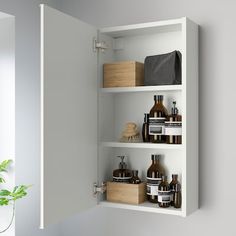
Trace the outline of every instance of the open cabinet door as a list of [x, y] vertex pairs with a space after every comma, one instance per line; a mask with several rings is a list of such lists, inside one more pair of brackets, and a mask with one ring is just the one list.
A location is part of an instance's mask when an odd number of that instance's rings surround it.
[[93, 27], [74, 18], [45, 5], [40, 5], [41, 15], [41, 229], [52, 223], [58, 222], [73, 214], [77, 213], [82, 210], [96, 205], [97, 202], [93, 195], [93, 183], [97, 181], [97, 56], [93, 49], [93, 38], [97, 36], [97, 30]]

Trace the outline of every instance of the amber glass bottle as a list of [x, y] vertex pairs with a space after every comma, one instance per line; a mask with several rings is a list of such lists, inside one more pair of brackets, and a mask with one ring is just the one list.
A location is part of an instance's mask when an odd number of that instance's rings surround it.
[[141, 181], [139, 177], [138, 176], [138, 170], [132, 170], [132, 177], [129, 182], [132, 184], [137, 184], [141, 183]]
[[154, 143], [164, 143], [166, 142], [165, 129], [165, 122], [168, 115], [167, 109], [164, 107], [163, 102], [163, 95], [160, 95], [156, 96], [155, 94], [154, 99], [154, 105], [150, 111], [149, 120], [149, 129], [150, 141]]
[[148, 170], [147, 171], [147, 200], [153, 203], [157, 203], [158, 201], [158, 186], [160, 183], [164, 174], [164, 168], [160, 165], [159, 160], [159, 155], [151, 155], [152, 163]]
[[181, 186], [181, 185], [178, 180], [178, 176], [177, 174], [173, 174], [172, 176], [172, 180], [170, 184], [170, 188], [172, 196], [171, 201], [171, 205], [175, 207], [176, 208], [181, 208], [182, 203]]
[[150, 142], [149, 131], [149, 115], [150, 114], [146, 113], [144, 115], [144, 122], [142, 128], [142, 134], [143, 142]]
[[158, 201], [159, 207], [166, 208], [170, 206], [171, 200], [171, 193], [170, 186], [167, 181], [167, 176], [162, 176], [162, 182], [159, 184], [158, 189]]
[[169, 144], [181, 144], [182, 142], [182, 116], [178, 114], [178, 110], [176, 106], [176, 101], [174, 101], [173, 104], [172, 110], [172, 114], [167, 117], [167, 121], [165, 123], [165, 132], [168, 145]]

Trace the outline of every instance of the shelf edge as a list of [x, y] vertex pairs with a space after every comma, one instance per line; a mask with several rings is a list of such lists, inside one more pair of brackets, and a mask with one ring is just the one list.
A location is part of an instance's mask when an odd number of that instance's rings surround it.
[[170, 215], [183, 216], [183, 212], [182, 210], [163, 208], [156, 207], [152, 207], [140, 205], [134, 205], [118, 203], [115, 203], [104, 201], [98, 203], [98, 207], [105, 207], [116, 208], [120, 209], [133, 210], [145, 212], [150, 212], [155, 213], [166, 214]]
[[182, 144], [176, 145], [166, 144], [162, 144], [144, 143], [131, 143], [113, 142], [101, 142], [101, 146], [106, 147], [129, 148], [136, 148], [153, 149], [171, 149], [175, 150], [182, 149], [183, 145]]
[[104, 88], [100, 88], [100, 92], [103, 93], [122, 93], [139, 92], [150, 92], [167, 91], [182, 91], [182, 85], [165, 85], [161, 86], [146, 86], [128, 87], [120, 87]]

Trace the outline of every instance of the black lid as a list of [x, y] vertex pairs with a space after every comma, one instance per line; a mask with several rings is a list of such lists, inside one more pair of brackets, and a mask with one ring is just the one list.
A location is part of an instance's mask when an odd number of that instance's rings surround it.
[[161, 155], [153, 154], [152, 153], [151, 157], [152, 161], [156, 160], [155, 161], [159, 160], [160, 156]]
[[155, 100], [162, 101], [163, 101], [163, 97], [165, 96], [162, 95], [154, 95], [154, 100], [157, 101]]
[[172, 179], [175, 179], [173, 178], [177, 179], [178, 178], [178, 174], [172, 174]]
[[144, 113], [144, 122], [147, 123], [149, 122], [149, 113]]
[[167, 176], [163, 175], [162, 177], [162, 181], [167, 181]]
[[151, 160], [154, 161], [154, 156], [156, 155], [152, 154], [151, 156]]

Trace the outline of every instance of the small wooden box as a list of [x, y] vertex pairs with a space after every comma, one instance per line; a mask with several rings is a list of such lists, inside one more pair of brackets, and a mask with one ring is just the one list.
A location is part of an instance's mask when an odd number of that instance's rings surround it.
[[104, 88], [115, 87], [129, 87], [140, 86], [144, 85], [144, 64], [139, 62], [131, 61], [124, 61], [122, 62], [117, 62], [106, 64], [103, 65], [103, 86]]
[[139, 204], [145, 201], [146, 199], [146, 183], [134, 184], [125, 183], [113, 182], [107, 182], [107, 191], [106, 189], [107, 195], [107, 201], [121, 203], [135, 204]]

